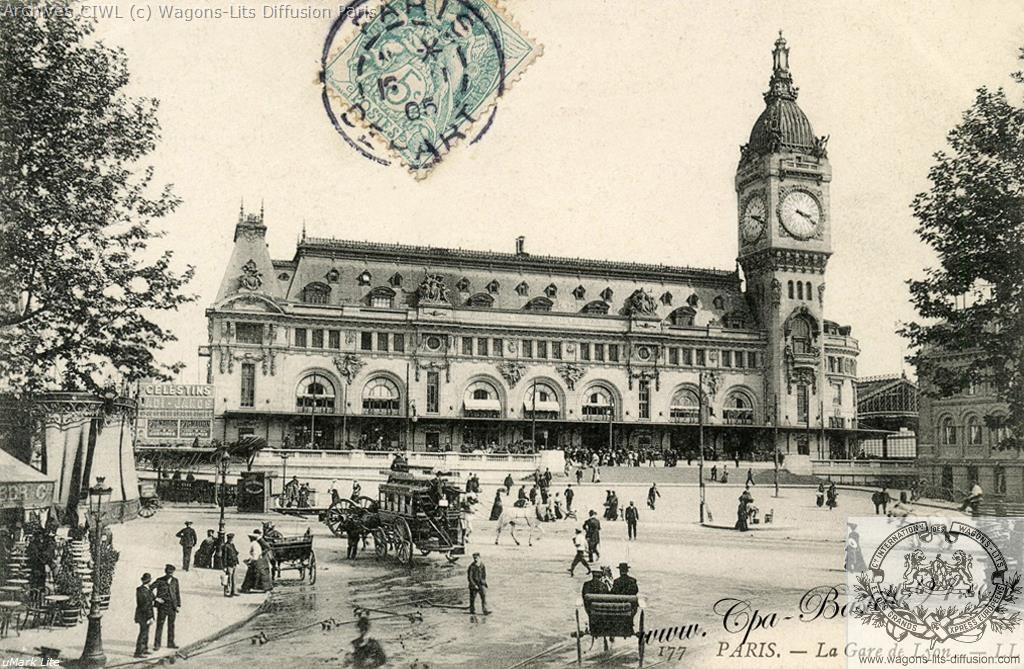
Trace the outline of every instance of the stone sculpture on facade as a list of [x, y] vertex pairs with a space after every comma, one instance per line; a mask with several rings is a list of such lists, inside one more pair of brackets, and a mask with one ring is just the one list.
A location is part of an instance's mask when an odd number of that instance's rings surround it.
[[497, 369], [510, 388], [514, 387], [522, 378], [525, 373], [526, 367], [523, 363], [512, 361], [506, 361], [496, 365]]
[[239, 277], [239, 285], [240, 289], [251, 291], [255, 291], [260, 289], [263, 281], [262, 274], [258, 269], [254, 260], [250, 258], [242, 267], [242, 273]]
[[340, 374], [345, 380], [347, 385], [350, 385], [359, 371], [366, 364], [357, 354], [345, 353], [334, 357], [333, 361]]
[[586, 374], [586, 369], [582, 366], [570, 363], [567, 363], [556, 366], [556, 370], [564, 381], [569, 390], [574, 390], [578, 381]]

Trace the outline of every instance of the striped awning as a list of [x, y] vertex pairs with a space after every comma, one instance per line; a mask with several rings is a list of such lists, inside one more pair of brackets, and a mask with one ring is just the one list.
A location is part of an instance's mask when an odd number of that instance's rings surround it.
[[4, 451], [0, 451], [0, 509], [17, 508], [32, 509], [47, 508], [52, 505], [54, 496], [54, 481], [46, 475], [25, 464]]

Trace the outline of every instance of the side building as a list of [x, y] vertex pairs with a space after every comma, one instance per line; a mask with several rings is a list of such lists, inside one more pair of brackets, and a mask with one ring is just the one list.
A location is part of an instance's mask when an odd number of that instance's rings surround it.
[[697, 453], [702, 431], [708, 455], [761, 452], [768, 459], [777, 447], [791, 463], [848, 451], [858, 436], [854, 382], [859, 348], [849, 327], [824, 319], [826, 265], [832, 252], [828, 192], [831, 175], [823, 139], [817, 138], [796, 102], [785, 40], [780, 38], [773, 53], [773, 71], [763, 111], [742, 150], [736, 177], [739, 259], [734, 271], [531, 255], [519, 237], [514, 254], [302, 237], [291, 260], [272, 260], [267, 248], [264, 215], [240, 212], [234, 235], [234, 249], [214, 304], [209, 309], [208, 376], [216, 397], [214, 437], [228, 441], [255, 434], [276, 448], [437, 450], [620, 447]]

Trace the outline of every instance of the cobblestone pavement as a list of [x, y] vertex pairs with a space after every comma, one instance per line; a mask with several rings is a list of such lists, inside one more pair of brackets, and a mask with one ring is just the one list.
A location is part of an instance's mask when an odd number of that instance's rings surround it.
[[[564, 645], [524, 667], [560, 667], [575, 664], [575, 606], [585, 577], [581, 569], [573, 579], [566, 571], [573, 554], [570, 537], [577, 522], [545, 523], [543, 538], [517, 547], [507, 535], [495, 547], [493, 522], [477, 520], [469, 551], [479, 550], [488, 569], [490, 616], [472, 616], [455, 606], [467, 604], [465, 559], [451, 567], [441, 556], [416, 556], [412, 569], [372, 557], [372, 548], [354, 561], [344, 560], [344, 540], [331, 537], [323, 527], [315, 529], [320, 578], [315, 586], [287, 582], [272, 596], [268, 612], [191, 660], [196, 666], [307, 667], [338, 666], [356, 635], [351, 623], [323, 631], [318, 620], [352, 621], [354, 605], [422, 615], [421, 623], [393, 617], [375, 621], [370, 635], [382, 641], [392, 667], [412, 667], [416, 661], [431, 667], [511, 667], [558, 644]], [[776, 628], [751, 632], [746, 653], [767, 652], [760, 642], [776, 642], [776, 658], [766, 658], [756, 666], [809, 666], [806, 661], [792, 662], [788, 649], [817, 651], [816, 641], [843, 638], [844, 619], [799, 621], [801, 597], [810, 588], [843, 584], [844, 541], [847, 516], [873, 513], [867, 492], [841, 491], [837, 511], [815, 507], [813, 490], [790, 488], [773, 497], [771, 488], [754, 486], [752, 492], [762, 513], [774, 508], [775, 522], [744, 534], [730, 530], [741, 485], [708, 488], [708, 503], [718, 527], [700, 527], [697, 522], [697, 488], [675, 487], [663, 490], [655, 512], [646, 509], [646, 487], [615, 485], [623, 504], [632, 499], [642, 508], [638, 541], [626, 542], [624, 522], [604, 522], [601, 563], [613, 566], [628, 560], [646, 602], [646, 628], [655, 630], [694, 624], [700, 625], [691, 640], [663, 642], [653, 638], [647, 648], [648, 663], [746, 666], [727, 657], [740, 643], [742, 635], [724, 631], [722, 615], [714, 610], [719, 599], [748, 599], [763, 615], [778, 613]], [[608, 654], [585, 638], [583, 646], [587, 666], [617, 667], [636, 666], [636, 642], [616, 641]], [[605, 490], [588, 486], [578, 492], [576, 508], [600, 510]], [[841, 657], [815, 660], [813, 666], [843, 667]], [[667, 660], [671, 648], [687, 647], [684, 659]], [[271, 641], [255, 645], [251, 638], [263, 632]], [[410, 604], [426, 597], [443, 607]], [[481, 498], [491, 500], [495, 489], [487, 487]], [[721, 642], [729, 645], [724, 657], [718, 657]]]

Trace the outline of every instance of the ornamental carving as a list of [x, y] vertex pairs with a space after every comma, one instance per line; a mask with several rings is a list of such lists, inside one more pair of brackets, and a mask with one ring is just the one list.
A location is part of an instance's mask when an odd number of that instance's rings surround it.
[[627, 315], [634, 316], [645, 316], [649, 317], [656, 316], [657, 305], [655, 299], [648, 293], [642, 289], [637, 289], [626, 299], [625, 311]]
[[412, 361], [415, 371], [415, 380], [420, 381], [420, 370], [431, 371], [445, 371], [445, 383], [450, 382], [450, 366], [447, 359], [430, 359], [426, 361], [422, 361], [416, 355], [412, 355]]
[[718, 372], [712, 371], [701, 373], [701, 380], [702, 390], [709, 399], [709, 400], [713, 400], [717, 393], [720, 383], [720, 376]]
[[817, 288], [818, 298], [819, 305], [823, 305], [824, 296], [825, 290], [825, 283], [820, 283]]
[[358, 355], [351, 353], [347, 353], [333, 357], [334, 366], [338, 369], [340, 375], [344, 378], [347, 385], [350, 385], [356, 376], [365, 364]]
[[445, 286], [443, 275], [437, 274], [426, 274], [424, 278], [419, 285], [417, 290], [418, 304], [450, 304], [449, 289]]
[[812, 155], [819, 158], [827, 158], [827, 146], [830, 136], [827, 135], [816, 138], [814, 147], [812, 149]]
[[654, 381], [655, 391], [660, 390], [660, 373], [658, 368], [651, 369], [635, 370], [630, 369], [628, 375], [628, 386], [631, 391], [633, 388], [633, 380], [643, 380], [649, 383]]
[[781, 301], [781, 296], [782, 292], [781, 283], [777, 278], [773, 278], [771, 284], [771, 297], [772, 305], [776, 306], [780, 305]]
[[498, 371], [510, 388], [514, 387], [522, 378], [525, 374], [526, 368], [525, 364], [514, 361], [506, 361], [495, 365]]
[[258, 269], [253, 259], [249, 259], [242, 267], [242, 273], [238, 279], [240, 289], [252, 291], [260, 290], [263, 281], [262, 274]]
[[774, 272], [785, 271], [823, 274], [827, 265], [828, 254], [814, 251], [802, 251], [786, 249], [767, 249], [744, 259], [742, 265], [744, 272], [748, 274], [753, 274], [765, 271]]
[[582, 366], [570, 363], [565, 363], [555, 366], [556, 370], [564, 381], [569, 390], [574, 390], [576, 385], [579, 381], [586, 373], [586, 369]]

